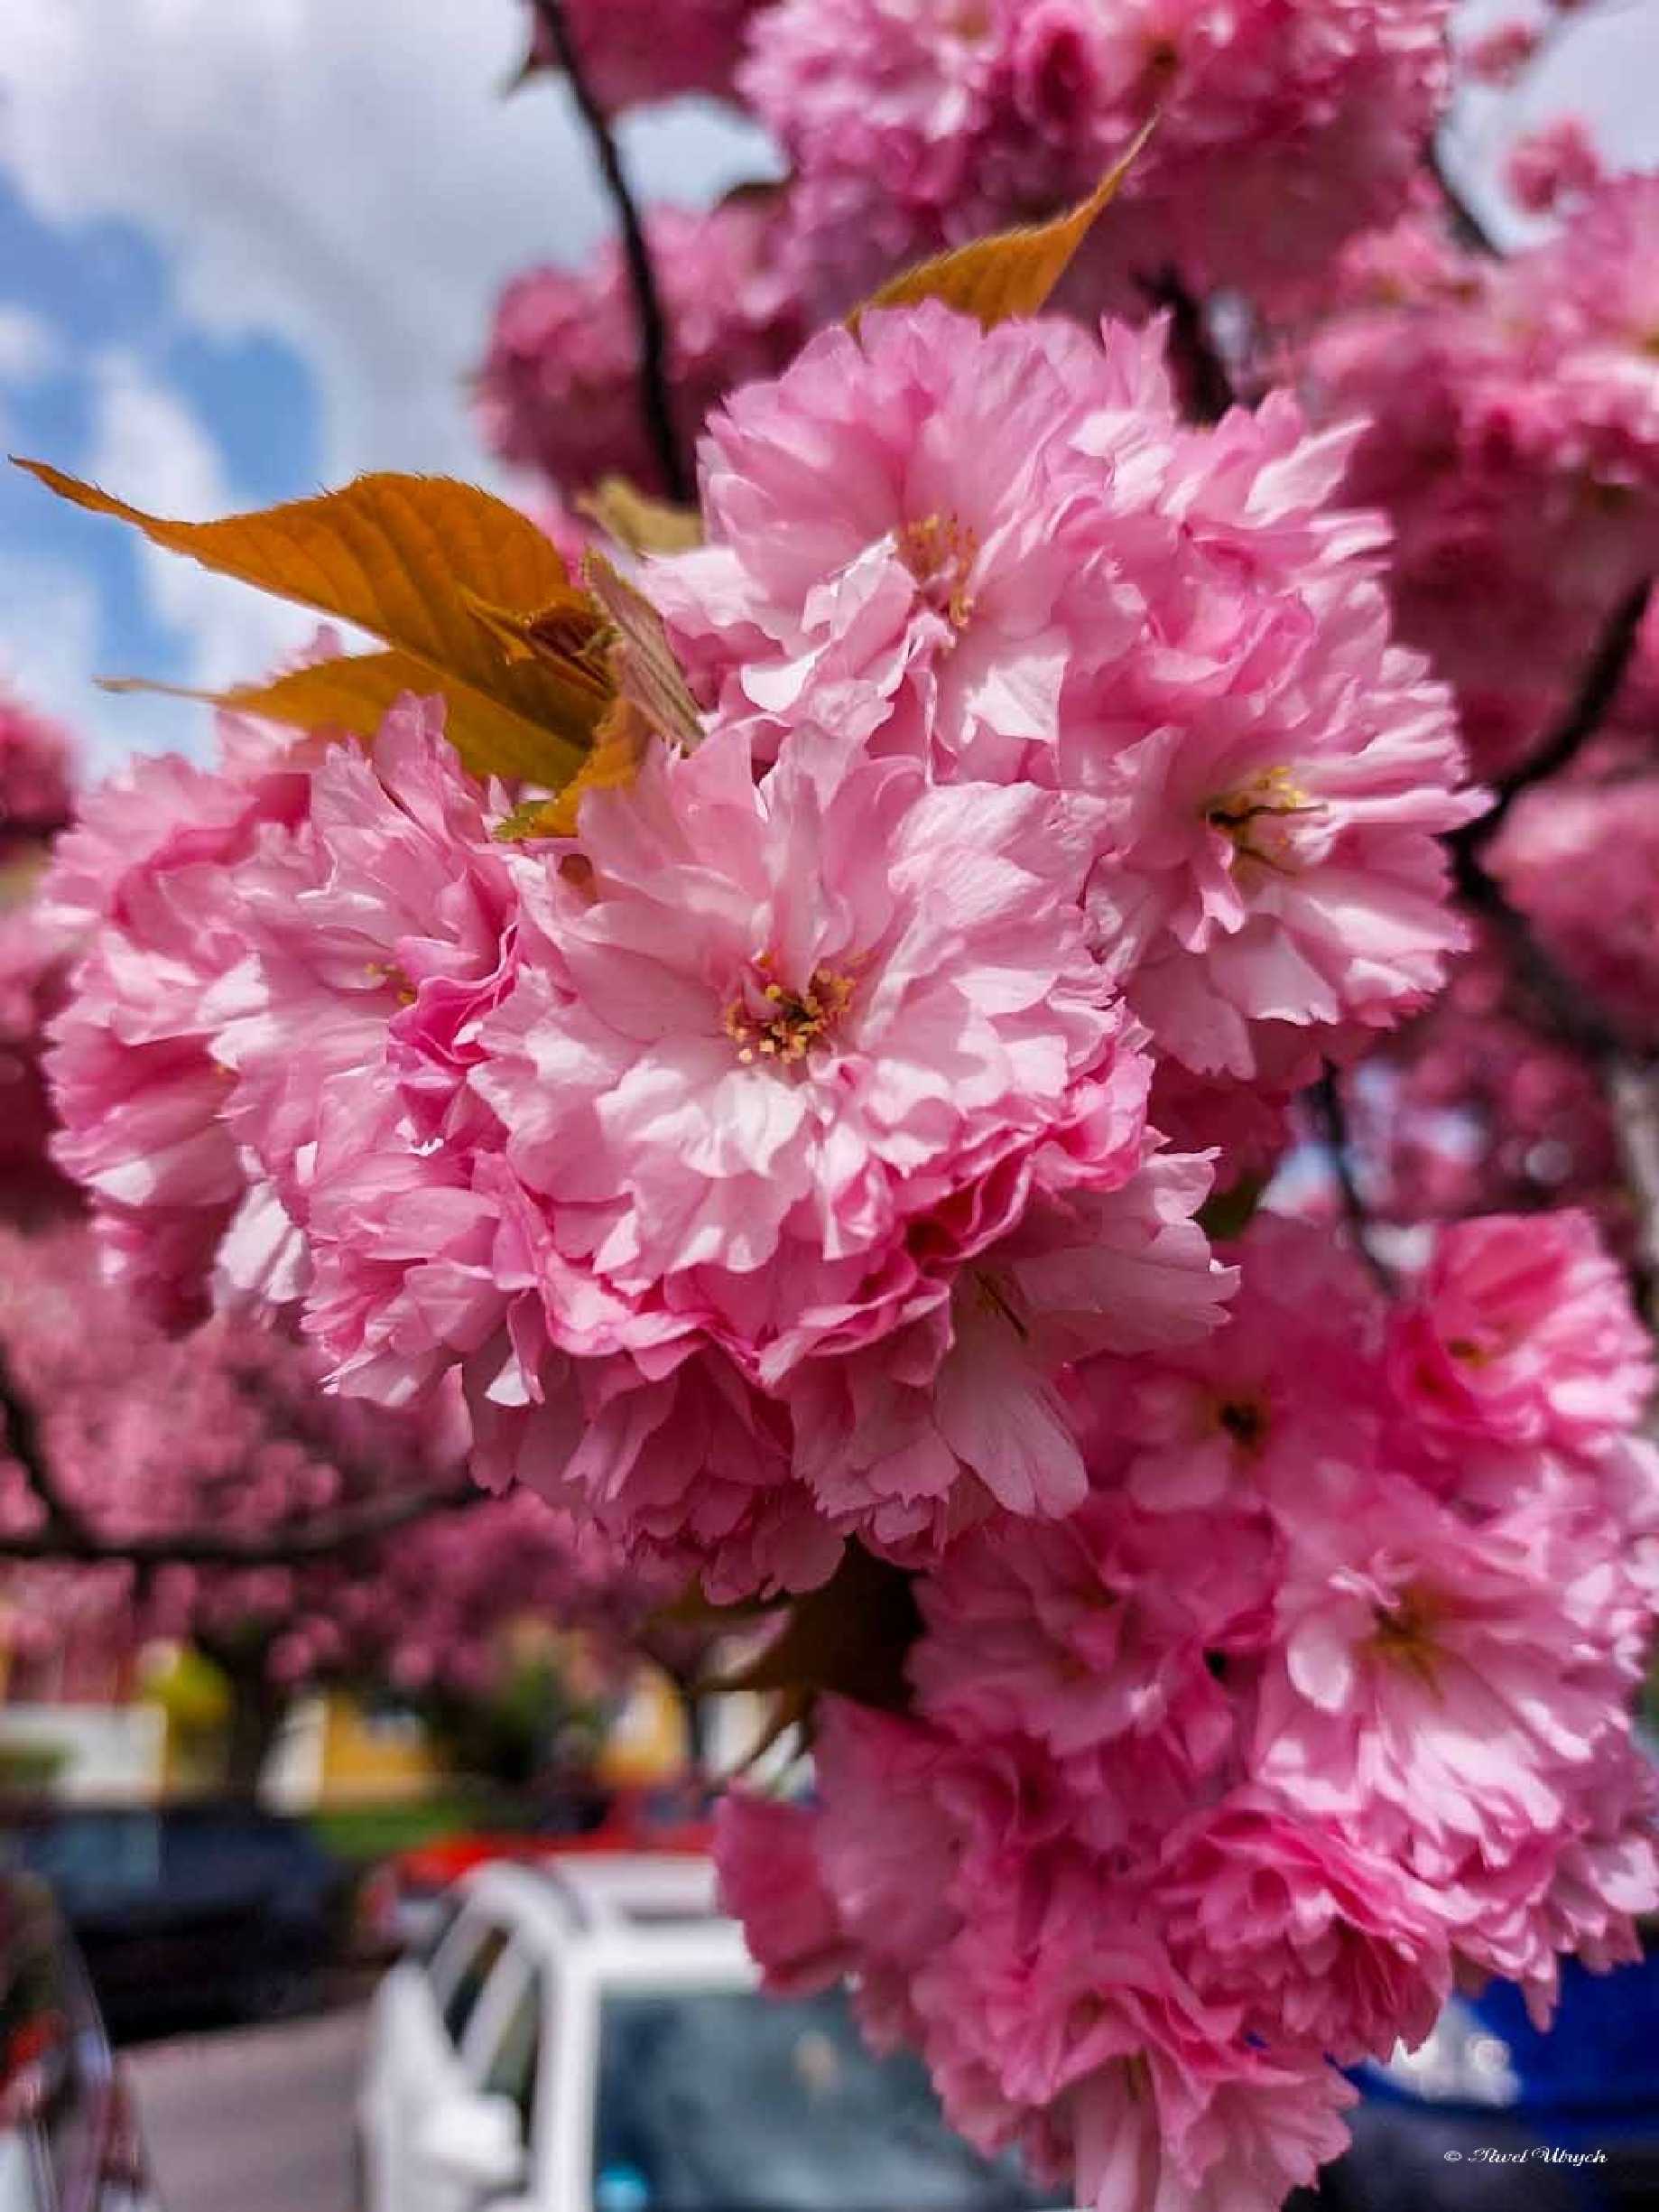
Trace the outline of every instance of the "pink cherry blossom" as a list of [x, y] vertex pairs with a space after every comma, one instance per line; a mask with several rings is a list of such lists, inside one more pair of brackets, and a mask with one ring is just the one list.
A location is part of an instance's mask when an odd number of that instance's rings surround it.
[[1004, 0], [968, 13], [937, 0], [785, 0], [756, 17], [739, 86], [786, 148], [796, 172], [791, 211], [799, 258], [831, 306], [844, 306], [905, 260], [1080, 197], [1157, 109], [1163, 124], [1126, 186], [1120, 215], [1099, 246], [1117, 283], [1179, 267], [1191, 284], [1266, 287], [1302, 272], [1353, 230], [1390, 217], [1404, 195], [1417, 153], [1448, 89], [1442, 0], [1334, 0], [1315, 15], [1270, 1], [1238, 8], [1201, 1]]
[[[1038, 1194], [1112, 1194], [1129, 1183], [1144, 1159], [1145, 1063], [1085, 947], [1078, 895], [1089, 840], [1052, 795], [996, 786], [928, 787], [911, 764], [868, 762], [820, 790], [799, 753], [755, 787], [744, 749], [723, 733], [682, 765], [652, 767], [626, 800], [590, 799], [581, 826], [591, 878], [578, 900], [561, 888], [544, 922], [556, 960], [531, 965], [479, 1034], [485, 1056], [470, 1081], [506, 1130], [502, 1157], [546, 1216], [572, 1276], [568, 1311], [555, 1286], [546, 1321], [553, 1340], [586, 1351], [601, 1319], [617, 1348], [667, 1344], [694, 1329], [769, 1392], [812, 1361], [842, 1358], [942, 1311], [959, 1272], [1014, 1231]], [[1189, 1301], [1199, 1327], [1211, 1301], [1206, 1255], [1191, 1246]], [[912, 1335], [922, 1381], [950, 1347], [950, 1329]]]
[[[1200, 1075], [1270, 1081], [1285, 1093], [1309, 1077], [1315, 1043], [1349, 1046], [1428, 999], [1460, 936], [1443, 906], [1443, 860], [1434, 839], [1472, 812], [1446, 701], [1416, 660], [1393, 647], [1373, 562], [1376, 525], [1326, 506], [1348, 456], [1347, 438], [1310, 439], [1288, 401], [1196, 432], [1179, 423], [1157, 343], [1108, 327], [1101, 348], [1063, 330], [1017, 323], [981, 335], [934, 306], [820, 337], [774, 385], [750, 386], [716, 423], [703, 457], [711, 544], [652, 566], [651, 580], [704, 684], [773, 746], [772, 723], [806, 714], [875, 751], [925, 747], [934, 774], [1031, 777], [1087, 793], [1100, 804], [1089, 906], [1098, 951], [1160, 1046]], [[826, 457], [802, 480], [802, 453]]]
[[[576, 51], [598, 98], [608, 111], [700, 92], [720, 95], [730, 91], [746, 24], [765, 0], [677, 0], [672, 24], [667, 26], [654, 0], [564, 0], [564, 12]], [[540, 16], [532, 12], [529, 70], [556, 68], [557, 58]]]
[[1518, 17], [1495, 24], [1458, 50], [1459, 66], [1479, 82], [1505, 88], [1515, 82], [1538, 51], [1544, 33], [1541, 24]]
[[1619, 768], [1607, 776], [1554, 782], [1515, 806], [1492, 852], [1492, 864], [1511, 900], [1525, 915], [1552, 958], [1640, 1050], [1659, 1045], [1659, 948], [1652, 921], [1659, 897], [1659, 776]]
[[1566, 200], [1580, 197], [1599, 183], [1605, 174], [1601, 157], [1582, 118], [1570, 114], [1525, 135], [1511, 148], [1505, 170], [1505, 181], [1513, 199], [1530, 214], [1545, 214], [1556, 209]]
[[1351, 2063], [1367, 2054], [1386, 2058], [1399, 2040], [1413, 2046], [1429, 2033], [1449, 1989], [1450, 1963], [1445, 1926], [1433, 1896], [1384, 1854], [1364, 1852], [1334, 1827], [1291, 1816], [1267, 1793], [1245, 1790], [1197, 1815], [1167, 1845], [1156, 1894], [1172, 1947], [1194, 1982], [1214, 1998], [1244, 2005], [1247, 2031], [1272, 2046], [1287, 2042]]
[[1395, 1389], [1425, 1430], [1455, 1455], [1478, 1438], [1524, 1446], [1549, 1444], [1570, 1451], [1591, 1449], [1631, 1430], [1655, 1382], [1652, 1342], [1632, 1309], [1627, 1285], [1585, 1214], [1560, 1211], [1539, 1218], [1512, 1216], [1471, 1220], [1441, 1229], [1416, 1297], [1390, 1317], [1390, 1355]]
[[786, 726], [805, 712], [851, 739], [929, 748], [973, 773], [1005, 774], [1027, 745], [1055, 742], [1062, 683], [1074, 655], [1130, 642], [1128, 616], [1086, 580], [1100, 531], [1081, 497], [1100, 473], [1074, 447], [1089, 414], [1118, 396], [1119, 384], [1097, 347], [1061, 323], [1009, 323], [983, 334], [935, 303], [865, 317], [857, 339], [842, 329], [820, 333], [779, 378], [745, 387], [714, 420], [700, 459], [709, 545], [653, 566], [650, 581], [695, 672], [732, 713], [756, 712]]
[[117, 1271], [166, 1318], [199, 1318], [217, 1248], [247, 1192], [247, 1178], [221, 1112], [227, 1085], [211, 1051], [217, 1027], [204, 1003], [209, 987], [239, 960], [243, 948], [228, 870], [255, 852], [268, 827], [280, 835], [301, 818], [310, 793], [304, 748], [232, 726], [218, 771], [167, 757], [137, 761], [88, 795], [76, 826], [63, 837], [43, 894], [52, 917], [88, 936], [67, 1005], [54, 1025], [48, 1070], [62, 1128], [57, 1159], [91, 1192], [107, 1249]]
[[1206, 1334], [1219, 1320], [1231, 1278], [1218, 1266], [1194, 1218], [1209, 1184], [1204, 1163], [1188, 1157], [1154, 1154], [1132, 1181], [1115, 1192], [1073, 1194], [1033, 1205], [1019, 1227], [993, 1245], [959, 1278], [948, 1306], [937, 1306], [894, 1336], [839, 1359], [811, 1363], [789, 1385], [797, 1466], [830, 1512], [858, 1514], [866, 1538], [889, 1557], [923, 1557], [995, 1501], [1017, 1512], [1082, 1497], [1086, 1476], [1063, 1373], [1086, 1354], [1168, 1347]]
[[69, 822], [73, 804], [73, 741], [69, 733], [0, 688], [0, 862], [10, 864], [32, 847], [56, 834]]
[[716, 1854], [720, 1866], [723, 1894], [736, 1901], [745, 1915], [746, 1931], [768, 1989], [785, 1996], [820, 1989], [839, 1979], [852, 1956], [842, 1943], [836, 1909], [825, 1888], [813, 1849], [813, 1817], [805, 1808], [735, 1787], [726, 1792], [717, 1810]]
[[1534, 1836], [1559, 1832], [1598, 1738], [1622, 1729], [1621, 1687], [1608, 1656], [1593, 1650], [1556, 1578], [1571, 1574], [1571, 1550], [1559, 1535], [1551, 1558], [1533, 1525], [1477, 1532], [1397, 1485], [1386, 1496], [1345, 1507], [1302, 1551], [1280, 1599], [1281, 1655], [1263, 1683], [1256, 1763], [1260, 1777], [1311, 1814], [1349, 1820], [1380, 1849], [1401, 1851], [1427, 1880], [1450, 1872], [1471, 1845], [1499, 1865]]

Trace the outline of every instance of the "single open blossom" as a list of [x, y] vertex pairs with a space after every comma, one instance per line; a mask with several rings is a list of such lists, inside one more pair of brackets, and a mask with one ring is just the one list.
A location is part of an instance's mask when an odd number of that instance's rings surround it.
[[1587, 1640], [1572, 1578], [1577, 1566], [1569, 1533], [1543, 1529], [1533, 1520], [1474, 1531], [1395, 1486], [1386, 1501], [1354, 1502], [1323, 1538], [1303, 1547], [1280, 1600], [1282, 1653], [1263, 1685], [1256, 1765], [1261, 1777], [1311, 1813], [1347, 1819], [1376, 1847], [1398, 1851], [1428, 1881], [1450, 1873], [1471, 1845], [1499, 1865], [1534, 1836], [1561, 1835], [1598, 1738], [1624, 1732], [1626, 1687], [1608, 1650]]
[[682, 765], [653, 767], [626, 798], [590, 798], [581, 819], [588, 876], [577, 893], [551, 878], [547, 961], [524, 960], [513, 990], [480, 1029], [481, 1061], [468, 1080], [505, 1130], [501, 1157], [551, 1244], [542, 1319], [551, 1344], [572, 1352], [626, 1352], [659, 1374], [705, 1344], [795, 1417], [795, 1465], [827, 1514], [888, 1547], [942, 1538], [976, 1499], [1047, 1514], [1077, 1502], [1082, 1474], [1052, 1406], [1052, 1374], [1081, 1350], [1149, 1330], [1182, 1336], [1213, 1325], [1219, 1289], [1202, 1236], [1185, 1229], [1207, 1179], [1146, 1163], [1145, 1061], [1086, 945], [1079, 894], [1089, 841], [1064, 800], [1028, 786], [929, 785], [905, 759], [831, 764], [821, 786], [802, 748], [754, 785], [745, 747], [725, 731]]
[[1543, 34], [1539, 23], [1519, 17], [1495, 24], [1457, 50], [1459, 67], [1480, 83], [1506, 87], [1515, 81], [1538, 51]]
[[1391, 1317], [1391, 1357], [1395, 1387], [1426, 1432], [1454, 1454], [1482, 1441], [1587, 1451], [1628, 1433], [1639, 1418], [1655, 1381], [1652, 1341], [1632, 1308], [1626, 1282], [1585, 1214], [1558, 1212], [1541, 1217], [1502, 1216], [1451, 1224], [1441, 1229], [1417, 1295]]
[[1244, 2005], [1248, 2031], [1269, 2044], [1290, 2042], [1350, 2063], [1366, 2055], [1387, 2056], [1398, 2040], [1413, 2046], [1428, 2035], [1449, 1989], [1450, 1961], [1444, 1925], [1432, 1895], [1385, 1854], [1364, 1852], [1336, 1827], [1300, 1819], [1267, 1793], [1245, 1790], [1198, 1813], [1168, 1842], [1157, 1894], [1172, 1947], [1195, 1982], [1216, 2000]]
[[301, 820], [310, 795], [306, 755], [289, 741], [228, 726], [222, 766], [206, 770], [170, 757], [135, 762], [88, 795], [74, 829], [63, 838], [42, 894], [51, 915], [88, 939], [64, 1009], [54, 1023], [48, 1067], [62, 1129], [55, 1151], [60, 1165], [91, 1192], [112, 1264], [166, 1318], [199, 1317], [218, 1245], [246, 1195], [249, 1182], [222, 1115], [226, 1082], [212, 1055], [217, 1027], [205, 1004], [209, 987], [241, 958], [243, 942], [230, 871], [255, 852], [267, 826], [280, 834]]
[[1089, 579], [1099, 561], [1101, 522], [1084, 499], [1105, 473], [1076, 450], [1088, 416], [1117, 396], [1122, 381], [1098, 347], [1062, 323], [1014, 322], [983, 333], [933, 302], [914, 310], [866, 316], [858, 338], [841, 329], [820, 332], [778, 378], [746, 386], [714, 419], [700, 458], [709, 545], [653, 566], [651, 582], [696, 674], [729, 711], [783, 727], [807, 711], [840, 737], [930, 753], [969, 775], [1006, 776], [1028, 747], [1055, 744], [1063, 686], [1075, 661], [1128, 644], [1131, 615]]
[[1015, 1224], [1035, 1189], [1117, 1189], [1142, 1159], [1145, 1065], [1085, 945], [1079, 894], [1089, 840], [1048, 794], [996, 786], [929, 787], [907, 762], [868, 763], [822, 791], [799, 753], [755, 788], [744, 746], [721, 734], [681, 765], [652, 764], [629, 795], [589, 798], [581, 823], [589, 879], [574, 895], [553, 878], [546, 962], [523, 963], [514, 990], [484, 1025], [472, 1085], [505, 1126], [507, 1163], [551, 1211], [556, 1242], [660, 1336], [663, 1315], [703, 1328], [769, 1387], [815, 1352], [860, 1345], [937, 1302], [959, 1266]]
[[1210, 1183], [1205, 1162], [1189, 1156], [1155, 1153], [1131, 1181], [1112, 1193], [1079, 1192], [1035, 1203], [1020, 1224], [962, 1272], [948, 1305], [938, 1305], [895, 1335], [842, 1358], [805, 1366], [786, 1391], [795, 1424], [795, 1464], [830, 1510], [860, 1515], [867, 1538], [890, 1557], [925, 1554], [996, 1501], [1019, 1513], [1077, 1503], [1088, 1482], [1063, 1374], [1087, 1355], [1168, 1348], [1206, 1335], [1219, 1322], [1232, 1279], [1214, 1260], [1195, 1216]]
[[1604, 179], [1602, 159], [1582, 118], [1568, 115], [1525, 135], [1511, 148], [1504, 172], [1508, 191], [1520, 206], [1531, 214], [1545, 214], [1558, 208], [1563, 200], [1582, 196]]

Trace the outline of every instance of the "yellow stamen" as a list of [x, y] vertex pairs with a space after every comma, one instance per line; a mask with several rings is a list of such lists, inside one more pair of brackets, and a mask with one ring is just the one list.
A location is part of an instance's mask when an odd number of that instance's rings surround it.
[[980, 548], [977, 534], [954, 515], [932, 515], [904, 525], [896, 534], [899, 554], [930, 604], [958, 631], [965, 629], [974, 615], [976, 599], [969, 585]]
[[[853, 976], [839, 971], [819, 967], [804, 990], [797, 992], [774, 981], [743, 989], [728, 1002], [724, 1014], [724, 1030], [737, 1046], [740, 1064], [751, 1064], [757, 1056], [793, 1065], [830, 1036], [850, 1002], [856, 984]], [[753, 965], [764, 972], [772, 963], [763, 955]]]
[[1228, 837], [1239, 857], [1252, 859], [1280, 870], [1293, 869], [1297, 858], [1291, 833], [1283, 825], [1295, 817], [1319, 813], [1323, 810], [1294, 780], [1289, 768], [1281, 766], [1265, 769], [1242, 786], [1209, 801], [1202, 810], [1205, 822]]

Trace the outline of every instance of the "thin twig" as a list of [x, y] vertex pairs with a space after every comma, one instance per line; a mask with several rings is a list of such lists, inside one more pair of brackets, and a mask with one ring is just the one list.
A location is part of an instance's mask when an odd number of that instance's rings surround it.
[[1446, 163], [1441, 138], [1437, 133], [1430, 141], [1427, 164], [1441, 195], [1458, 243], [1469, 251], [1493, 259], [1503, 257], [1500, 245], [1455, 183]]
[[0, 1343], [0, 1413], [4, 1413], [4, 1433], [0, 1435], [0, 1456], [10, 1458], [19, 1466], [44, 1517], [45, 1531], [59, 1539], [75, 1541], [90, 1535], [79, 1512], [64, 1495], [55, 1477], [42, 1430], [32, 1402], [15, 1380], [5, 1345]]
[[1453, 844], [1478, 850], [1492, 841], [1516, 801], [1528, 791], [1566, 769], [1599, 730], [1624, 686], [1636, 655], [1652, 594], [1653, 580], [1645, 577], [1615, 609], [1590, 658], [1579, 688], [1558, 723], [1514, 773], [1498, 786], [1493, 807], [1454, 835]]
[[1170, 316], [1171, 358], [1182, 388], [1181, 395], [1190, 418], [1202, 423], [1218, 423], [1238, 401], [1229, 371], [1216, 345], [1202, 305], [1172, 266], [1142, 285], [1154, 305], [1166, 309]]
[[137, 1566], [179, 1565], [254, 1567], [299, 1565], [335, 1557], [366, 1542], [378, 1540], [435, 1514], [467, 1510], [487, 1501], [491, 1494], [469, 1482], [450, 1492], [410, 1493], [317, 1517], [292, 1527], [246, 1535], [186, 1530], [129, 1536], [102, 1534], [78, 1520], [27, 1533], [0, 1533], [0, 1559], [79, 1564], [123, 1563]]
[[1339, 1073], [1329, 1062], [1310, 1093], [1317, 1115], [1352, 1243], [1380, 1289], [1391, 1297], [1395, 1287], [1390, 1271], [1373, 1245], [1371, 1218], [1357, 1177], [1353, 1148]]
[[692, 497], [691, 479], [676, 425], [668, 366], [669, 333], [653, 257], [644, 226], [626, 172], [614, 130], [591, 86], [567, 18], [562, 0], [531, 0], [570, 87], [618, 219], [640, 339], [640, 404], [644, 424], [670, 497], [684, 502]]

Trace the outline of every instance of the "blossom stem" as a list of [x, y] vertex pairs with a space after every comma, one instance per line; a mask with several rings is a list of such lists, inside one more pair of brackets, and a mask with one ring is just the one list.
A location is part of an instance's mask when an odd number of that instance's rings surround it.
[[1328, 1062], [1311, 1093], [1352, 1242], [1381, 1291], [1391, 1297], [1395, 1287], [1392, 1275], [1373, 1244], [1371, 1218], [1358, 1183], [1346, 1104], [1338, 1069]]
[[1470, 205], [1447, 167], [1443, 144], [1437, 135], [1431, 142], [1428, 153], [1428, 168], [1439, 190], [1459, 244], [1470, 252], [1494, 259], [1502, 258], [1502, 249], [1495, 237]]
[[4, 1415], [4, 1430], [0, 1434], [0, 1445], [19, 1466], [44, 1517], [46, 1527], [40, 1534], [54, 1541], [76, 1543], [88, 1538], [90, 1533], [57, 1483], [35, 1408], [14, 1377], [4, 1346], [0, 1344], [0, 1415]]
[[1617, 699], [1630, 671], [1652, 595], [1653, 579], [1645, 577], [1615, 609], [1586, 669], [1584, 677], [1559, 723], [1515, 773], [1499, 786], [1494, 806], [1460, 832], [1456, 840], [1478, 850], [1491, 842], [1518, 797], [1566, 768], [1598, 730]]
[[1237, 402], [1232, 378], [1210, 330], [1202, 304], [1173, 267], [1145, 283], [1144, 288], [1154, 305], [1167, 310], [1170, 315], [1171, 353], [1185, 409], [1191, 420], [1210, 425], [1220, 421]]
[[670, 497], [684, 502], [692, 497], [691, 478], [675, 422], [668, 367], [669, 333], [655, 268], [644, 226], [624, 166], [615, 132], [586, 72], [561, 0], [533, 0], [533, 5], [569, 84], [616, 214], [635, 307], [640, 347], [639, 387], [642, 417]]

